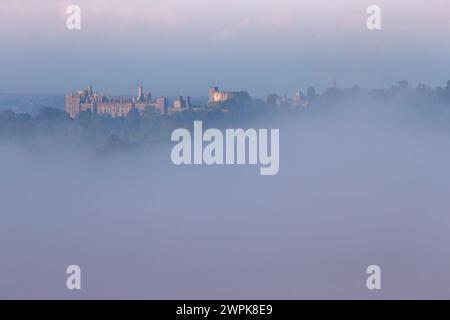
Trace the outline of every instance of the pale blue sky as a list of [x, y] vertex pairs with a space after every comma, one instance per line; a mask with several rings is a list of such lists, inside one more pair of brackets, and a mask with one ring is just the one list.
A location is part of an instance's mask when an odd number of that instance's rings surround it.
[[[216, 82], [227, 90], [245, 89], [255, 96], [262, 96], [274, 92], [291, 94], [298, 86], [303, 89], [311, 84], [320, 89], [330, 85], [335, 77], [340, 85], [350, 86], [355, 83], [369, 87], [390, 85], [401, 79], [409, 79], [413, 84], [420, 81], [434, 85], [443, 84], [450, 76], [450, 5], [444, 0], [370, 0], [347, 0], [343, 1], [323, 0], [134, 0], [72, 0], [0, 0], [0, 92], [64, 93], [92, 83], [97, 89], [111, 93], [132, 93], [139, 82], [156, 94], [206, 94], [208, 86]], [[366, 7], [371, 4], [378, 4], [382, 10], [382, 31], [369, 31], [366, 27]], [[82, 8], [82, 31], [70, 31], [66, 29], [66, 6], [76, 4]]]

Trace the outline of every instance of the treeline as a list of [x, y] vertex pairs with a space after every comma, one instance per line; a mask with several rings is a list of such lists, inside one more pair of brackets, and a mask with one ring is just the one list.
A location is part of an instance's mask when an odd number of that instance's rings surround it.
[[171, 133], [175, 128], [192, 126], [194, 120], [200, 120], [209, 125], [219, 127], [224, 127], [248, 121], [258, 114], [263, 115], [264, 106], [260, 105], [255, 101], [237, 102], [230, 101], [226, 106], [222, 105], [211, 108], [197, 108], [189, 109], [169, 115], [161, 115], [157, 109], [150, 108], [141, 113], [136, 109], [131, 110], [127, 117], [118, 117], [114, 118], [108, 115], [100, 115], [87, 111], [78, 114], [75, 119], [71, 119], [65, 111], [49, 107], [44, 107], [34, 116], [27, 113], [17, 113], [10, 111], [0, 112], [0, 142], [5, 142], [22, 145], [31, 148], [42, 150], [72, 147], [89, 148], [101, 152], [108, 152], [113, 150], [138, 148], [143, 145], [151, 145], [170, 141]]
[[197, 107], [168, 115], [162, 115], [155, 109], [151, 108], [142, 113], [132, 110], [126, 118], [113, 118], [107, 115], [97, 115], [88, 111], [80, 113], [75, 119], [70, 119], [65, 111], [50, 107], [43, 108], [35, 115], [5, 111], [0, 114], [0, 141], [22, 145], [40, 150], [73, 147], [88, 148], [101, 152], [108, 152], [114, 150], [135, 148], [170, 141], [170, 134], [176, 128], [192, 126], [194, 120], [202, 120], [205, 126], [220, 128], [231, 127], [250, 127], [257, 124], [267, 126], [276, 125], [276, 121], [286, 116], [290, 118], [296, 115], [322, 113], [336, 106], [343, 107], [350, 105], [371, 104], [392, 107], [400, 105], [426, 112], [423, 114], [432, 114], [450, 129], [450, 81], [443, 87], [433, 88], [423, 85], [412, 87], [405, 80], [390, 88], [370, 90], [354, 86], [350, 88], [329, 88], [322, 94], [316, 94], [314, 88], [309, 88], [301, 97], [301, 104], [293, 105], [288, 98], [281, 104], [277, 103], [272, 94], [267, 100], [253, 99], [227, 102], [212, 108]]

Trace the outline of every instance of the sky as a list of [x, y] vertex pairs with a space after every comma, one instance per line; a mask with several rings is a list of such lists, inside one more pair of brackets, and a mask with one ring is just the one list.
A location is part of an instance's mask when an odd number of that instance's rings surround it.
[[[443, 85], [450, 77], [450, 36], [450, 4], [444, 0], [347, 0], [343, 1], [323, 0], [128, 0], [71, 0], [0, 0], [0, 93], [63, 93], [93, 84], [95, 89], [112, 94], [125, 94], [134, 93], [138, 84], [155, 94], [204, 96], [208, 87], [216, 83], [226, 90], [248, 90], [253, 96], [262, 97], [272, 92], [292, 94], [297, 88], [305, 90], [311, 84], [320, 90], [332, 84], [335, 78], [339, 86], [350, 86], [356, 83], [365, 87], [387, 87], [405, 78], [414, 84], [420, 82], [432, 85]], [[371, 31], [366, 28], [367, 8], [371, 3], [381, 7], [382, 30]], [[81, 7], [81, 30], [66, 29], [67, 8], [71, 3]]]

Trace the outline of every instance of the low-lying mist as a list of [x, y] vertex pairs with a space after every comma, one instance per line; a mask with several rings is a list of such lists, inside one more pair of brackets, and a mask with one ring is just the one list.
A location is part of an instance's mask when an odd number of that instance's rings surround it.
[[[445, 119], [410, 110], [405, 106], [388, 107], [381, 104], [341, 104], [330, 110], [274, 119], [272, 126], [280, 129], [280, 172], [275, 176], [260, 176], [258, 166], [175, 166], [170, 161], [170, 143], [130, 152], [124, 151], [101, 156], [68, 148], [49, 153], [35, 152], [9, 144], [0, 145], [0, 298], [60, 298], [219, 299], [382, 298], [450, 298], [450, 256], [448, 250], [450, 243], [450, 127]], [[82, 290], [76, 292], [65, 289], [66, 267], [74, 263], [82, 268]], [[366, 287], [366, 267], [375, 264], [382, 268], [382, 291], [369, 291]], [[265, 121], [254, 125], [268, 125]]]

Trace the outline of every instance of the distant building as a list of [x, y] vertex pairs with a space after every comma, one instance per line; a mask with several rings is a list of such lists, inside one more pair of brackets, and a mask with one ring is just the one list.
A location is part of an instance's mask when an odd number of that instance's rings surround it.
[[188, 108], [192, 108], [192, 106], [190, 96], [186, 96], [184, 97], [185, 107]]
[[[192, 108], [191, 98], [188, 96], [179, 96], [174, 100], [172, 108], [169, 109], [169, 100], [166, 96], [159, 97], [153, 102], [151, 93], [145, 93], [141, 85], [138, 87], [136, 96], [107, 96], [93, 90], [91, 85], [84, 90], [80, 90], [76, 93], [70, 92], [66, 95], [66, 111], [71, 118], [75, 118], [80, 112], [89, 111], [101, 115], [110, 115], [113, 117], [126, 117], [131, 110], [135, 109], [142, 113], [148, 108], [156, 108], [161, 114], [165, 115], [185, 109]], [[213, 87], [209, 89], [209, 98], [208, 105], [218, 104], [230, 100], [241, 100], [250, 99], [250, 95], [246, 91], [234, 92], [219, 91], [219, 87]]]
[[139, 86], [138, 89], [137, 101], [143, 101], [144, 99], [143, 87], [141, 86]]
[[299, 91], [298, 89], [294, 95], [293, 95], [291, 103], [293, 107], [300, 107], [302, 104], [302, 100], [300, 88]]
[[268, 106], [275, 107], [285, 107], [290, 106], [290, 104], [286, 96], [287, 95], [280, 96], [276, 94], [271, 94], [267, 97], [266, 102], [266, 103]]
[[134, 108], [142, 112], [147, 108], [152, 106], [157, 107], [151, 101], [151, 93], [145, 94], [142, 86], [139, 86], [137, 97], [118, 96], [120, 97], [105, 96], [98, 92], [94, 92], [92, 86], [88, 86], [85, 90], [81, 90], [74, 94], [73, 92], [69, 92], [66, 97], [66, 111], [72, 119], [74, 118], [81, 112], [89, 110], [93, 113], [100, 114], [108, 114], [114, 117], [126, 117], [130, 111]]
[[173, 107], [174, 109], [179, 110], [189, 108], [191, 107], [190, 97], [188, 96], [185, 97], [179, 96], [174, 100]]
[[229, 100], [236, 99], [246, 99], [250, 97], [248, 93], [244, 91], [236, 92], [219, 91], [219, 87], [211, 87], [209, 90], [209, 97], [208, 104], [211, 105], [222, 103]]
[[183, 107], [183, 100], [181, 96], [178, 96], [175, 100], [173, 104], [173, 108], [176, 109], [182, 109]]
[[151, 93], [149, 93], [145, 94], [142, 86], [139, 86], [138, 89], [138, 94], [136, 100], [137, 103], [147, 103], [147, 104], [151, 102]]
[[155, 108], [160, 111], [160, 113], [164, 115], [167, 114], [168, 108], [168, 101], [167, 97], [163, 97], [165, 96], [157, 98], [156, 102], [154, 105]]

